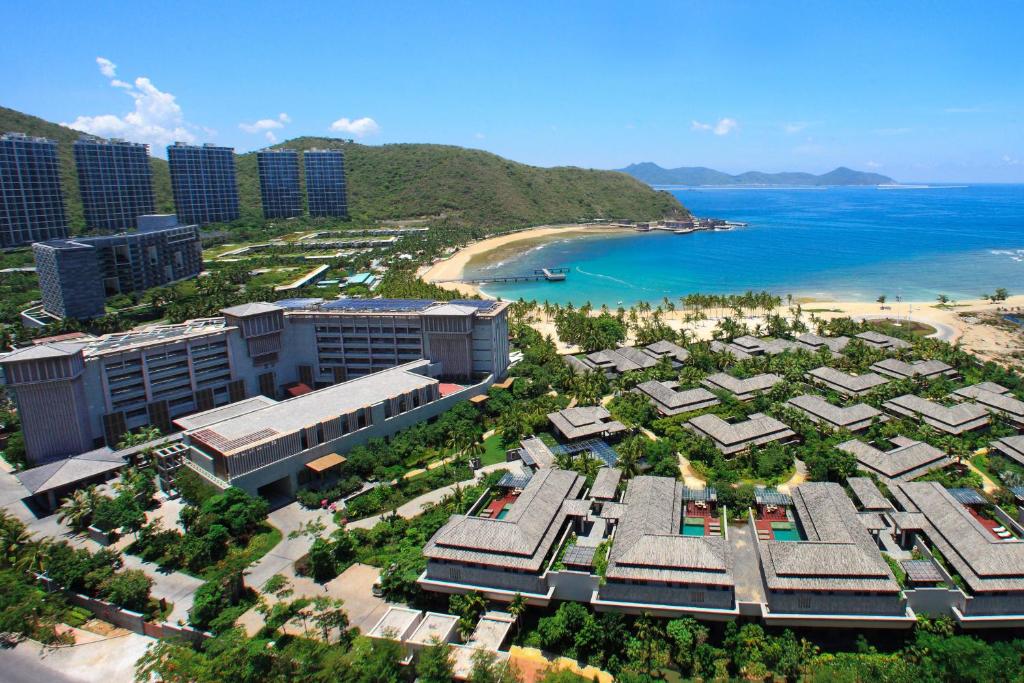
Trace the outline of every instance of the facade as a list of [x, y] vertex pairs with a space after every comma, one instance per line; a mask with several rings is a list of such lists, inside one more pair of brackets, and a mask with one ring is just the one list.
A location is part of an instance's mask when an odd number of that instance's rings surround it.
[[105, 314], [104, 302], [108, 296], [142, 291], [199, 275], [202, 269], [202, 249], [197, 225], [178, 225], [177, 216], [171, 215], [137, 216], [139, 230], [112, 235], [54, 240], [34, 243], [33, 250], [42, 294], [43, 308], [49, 314], [62, 318], [91, 319]]
[[875, 389], [891, 381], [875, 373], [867, 373], [860, 375], [849, 374], [827, 366], [823, 366], [809, 371], [805, 374], [808, 380], [823, 387], [834, 391], [845, 396], [862, 396], [869, 393]]
[[855, 335], [856, 339], [868, 346], [876, 349], [887, 350], [893, 350], [911, 348], [911, 344], [901, 339], [887, 335], [872, 330]]
[[758, 540], [758, 551], [767, 598], [766, 621], [784, 624], [791, 620], [798, 622], [809, 617], [837, 620], [868, 619], [882, 625], [885, 621], [913, 623], [916, 619], [908, 609], [900, 589], [875, 540], [860, 518], [856, 509], [839, 484], [827, 482], [804, 483], [792, 491], [792, 513], [801, 532], [799, 540]]
[[106, 140], [84, 137], [74, 143], [73, 148], [85, 221], [89, 229], [107, 232], [113, 232], [133, 229], [136, 225], [138, 217], [156, 212], [148, 145], [117, 140]]
[[744, 421], [731, 423], [714, 414], [707, 413], [694, 417], [684, 425], [696, 434], [710, 439], [723, 454], [729, 455], [744, 451], [754, 446], [760, 446], [777, 441], [784, 443], [792, 441], [797, 437], [796, 433], [783, 423], [769, 416], [759, 413], [752, 414]]
[[167, 148], [171, 182], [177, 215], [183, 222], [203, 225], [220, 222], [229, 222], [239, 218], [239, 202], [233, 149], [209, 144], [194, 146], [177, 142]]
[[314, 299], [251, 304], [225, 309], [219, 317], [18, 349], [0, 358], [6, 381], [16, 399], [31, 463], [75, 455], [106, 444], [116, 444], [125, 432], [153, 424], [166, 433], [174, 430], [173, 420], [262, 394], [276, 400], [288, 385], [299, 382], [315, 390], [421, 359], [430, 361], [429, 375], [469, 386], [504, 377], [508, 366], [507, 304], [500, 302], [439, 303], [417, 300], [342, 300], [325, 303]]
[[265, 218], [290, 218], [302, 215], [299, 173], [298, 152], [294, 150], [282, 149], [280, 150], [263, 150], [257, 153], [257, 158], [263, 214]]
[[1014, 396], [1007, 388], [992, 382], [984, 382], [956, 390], [948, 397], [954, 400], [961, 401], [971, 401], [987, 410], [991, 413], [1003, 417], [1019, 429], [1024, 428], [1024, 402]]
[[893, 448], [885, 450], [859, 440], [853, 439], [837, 445], [838, 449], [854, 456], [862, 470], [872, 473], [884, 479], [898, 479], [908, 481], [921, 476], [931, 470], [944, 468], [952, 463], [951, 459], [943, 452], [927, 443], [900, 436], [890, 438]]
[[334, 150], [309, 150], [304, 152], [304, 160], [308, 209], [311, 217], [327, 217], [348, 218], [348, 203], [343, 150], [338, 149]]
[[0, 134], [0, 248], [11, 248], [46, 240], [66, 237], [69, 233], [61, 183], [57, 143], [46, 138], [30, 137], [16, 133]]
[[747, 401], [752, 399], [757, 395], [768, 391], [778, 383], [783, 381], [781, 377], [772, 373], [766, 373], [743, 379], [739, 379], [725, 373], [716, 373], [705, 378], [700, 383], [711, 391], [723, 391], [733, 394], [739, 401]]
[[788, 400], [787, 405], [803, 413], [814, 423], [827, 426], [833, 429], [843, 429], [853, 432], [857, 432], [867, 429], [877, 420], [884, 420], [889, 419], [876, 409], [866, 404], [861, 403], [845, 407], [835, 406], [820, 396], [812, 394], [804, 394]]
[[640, 476], [631, 479], [627, 487], [608, 558], [605, 580], [599, 588], [593, 602], [598, 609], [617, 609], [625, 611], [677, 614], [693, 611], [707, 617], [733, 618], [737, 614], [731, 550], [728, 540], [721, 536], [692, 536], [683, 534], [686, 506], [683, 483], [667, 477]]

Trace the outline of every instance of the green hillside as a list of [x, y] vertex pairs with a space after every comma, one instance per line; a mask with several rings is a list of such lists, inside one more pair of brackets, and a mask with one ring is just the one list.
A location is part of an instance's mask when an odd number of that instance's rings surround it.
[[[596, 218], [631, 218], [643, 220], [687, 214], [686, 209], [670, 194], [656, 191], [624, 173], [567, 167], [541, 168], [517, 163], [486, 152], [450, 146], [423, 144], [362, 145], [338, 139], [306, 137], [288, 141], [276, 146], [297, 149], [340, 147], [345, 150], [352, 219], [357, 222], [423, 217], [444, 218], [455, 224], [499, 228]], [[0, 107], [0, 132], [13, 131], [59, 140], [65, 194], [73, 229], [81, 230], [83, 222], [70, 143], [79, 137], [79, 132], [14, 110]], [[262, 223], [255, 152], [237, 157], [238, 175], [243, 223]], [[152, 158], [158, 211], [173, 211], [167, 162], [159, 158]]]

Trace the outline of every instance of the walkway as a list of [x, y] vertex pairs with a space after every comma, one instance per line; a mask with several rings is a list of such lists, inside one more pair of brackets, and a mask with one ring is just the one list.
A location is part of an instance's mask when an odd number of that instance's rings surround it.
[[[456, 486], [465, 487], [479, 481], [484, 475], [497, 470], [508, 470], [518, 474], [523, 473], [523, 467], [520, 461], [504, 462], [486, 466], [477, 470], [473, 479], [442, 487], [426, 493], [404, 504], [397, 509], [398, 516], [406, 519], [410, 519], [421, 514], [425, 506], [438, 503], [454, 490]], [[352, 529], [356, 528], [371, 529], [392, 514], [389, 510], [371, 517], [348, 523], [346, 528]]]
[[970, 470], [977, 474], [981, 477], [983, 484], [983, 491], [990, 494], [995, 493], [1000, 487], [984, 472], [977, 467], [968, 459], [964, 459], [963, 462], [968, 466]]
[[787, 481], [777, 487], [780, 492], [789, 493], [795, 488], [807, 480], [807, 471], [805, 463], [799, 459], [795, 459], [795, 472]]
[[268, 516], [268, 522], [281, 531], [283, 540], [246, 571], [245, 581], [248, 586], [258, 590], [275, 574], [282, 574], [290, 578], [294, 576], [293, 563], [307, 553], [312, 541], [307, 535], [299, 535], [295, 538], [291, 538], [292, 533], [297, 531], [311, 522], [318, 520], [325, 525], [324, 535], [328, 535], [337, 528], [332, 515], [328, 510], [321, 509], [313, 510], [305, 509], [296, 500], [288, 505], [273, 511]]
[[754, 538], [752, 525], [748, 523], [742, 524], [730, 523], [728, 530], [729, 542], [732, 553], [732, 561], [736, 600], [740, 602], [765, 602], [765, 592], [760, 573], [760, 560], [757, 550], [756, 542]]
[[706, 485], [706, 480], [693, 468], [688, 460], [683, 456], [679, 454], [679, 468], [683, 478], [684, 483], [688, 488], [695, 489], [703, 489]]

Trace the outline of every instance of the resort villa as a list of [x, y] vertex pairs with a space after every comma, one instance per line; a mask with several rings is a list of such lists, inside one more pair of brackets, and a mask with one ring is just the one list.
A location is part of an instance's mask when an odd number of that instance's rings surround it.
[[956, 378], [957, 374], [956, 370], [944, 362], [936, 360], [920, 360], [912, 362], [908, 362], [893, 358], [887, 358], [872, 364], [869, 368], [877, 373], [899, 380], [906, 379], [916, 379], [933, 380], [941, 377]]
[[666, 382], [651, 380], [637, 385], [633, 391], [648, 397], [659, 413], [664, 416], [671, 416], [691, 412], [720, 404], [720, 400], [707, 389], [699, 388], [684, 390], [679, 389], [679, 383], [674, 381]]
[[891, 350], [906, 349], [912, 346], [910, 343], [898, 338], [887, 335], [874, 331], [867, 331], [854, 335], [856, 339], [872, 348], [883, 350]]
[[811, 333], [803, 333], [796, 338], [797, 347], [813, 352], [819, 351], [823, 348], [827, 348], [832, 353], [840, 353], [847, 345], [850, 341], [850, 338], [845, 336], [833, 337], [823, 336]]
[[739, 379], [726, 373], [715, 373], [702, 380], [701, 384], [712, 391], [723, 391], [733, 394], [737, 400], [744, 401], [751, 400], [757, 395], [768, 391], [778, 383], [783, 381], [781, 377], [772, 373], [766, 373], [743, 379]]
[[814, 423], [836, 429], [844, 429], [851, 432], [857, 432], [867, 429], [877, 420], [884, 420], [889, 419], [876, 409], [866, 404], [861, 403], [845, 407], [835, 406], [822, 397], [814, 394], [803, 394], [787, 401], [785, 405], [789, 406], [803, 413]]
[[1004, 417], [1017, 429], [1024, 429], [1024, 402], [1016, 398], [1007, 388], [992, 382], [984, 382], [959, 389], [950, 394], [949, 398], [959, 401], [972, 401], [976, 404], [985, 408], [991, 413]]
[[614, 349], [608, 349], [590, 353], [580, 358], [570, 355], [564, 357], [566, 361], [576, 372], [587, 372], [591, 371], [602, 372], [607, 378], [614, 378], [625, 372], [654, 367], [661, 359], [666, 358], [674, 368], [678, 368], [689, 356], [689, 351], [669, 341], [662, 340], [641, 348], [626, 346]]
[[823, 366], [807, 372], [805, 376], [811, 382], [845, 396], [856, 397], [864, 395], [891, 381], [875, 373], [867, 373], [859, 375], [849, 374], [827, 366]]
[[865, 622], [877, 627], [904, 627], [915, 620], [889, 567], [881, 555], [876, 539], [878, 531], [869, 529], [839, 484], [826, 482], [804, 483], [792, 490], [791, 507], [786, 506], [784, 498], [772, 504], [768, 498], [759, 506], [757, 543], [767, 598], [765, 619], [768, 624], [788, 625], [818, 621], [849, 625]]
[[717, 516], [711, 515], [713, 500], [704, 495], [696, 497], [681, 482], [663, 477], [639, 476], [630, 480], [622, 504], [604, 579], [592, 601], [596, 609], [622, 611], [635, 614], [650, 613], [662, 616], [698, 614], [704, 618], [734, 618], [737, 614], [731, 552], [727, 539], [722, 536]]
[[698, 435], [709, 438], [722, 453], [728, 455], [744, 451], [754, 446], [759, 446], [774, 442], [789, 443], [797, 438], [796, 433], [783, 423], [764, 414], [756, 413], [748, 416], [747, 420], [731, 423], [714, 414], [705, 414], [697, 416], [688, 421], [685, 426]]
[[1001, 438], [991, 443], [990, 446], [1001, 454], [1016, 462], [1016, 463], [1024, 467], [1024, 435], [1016, 435], [1014, 436]]
[[783, 339], [761, 339], [748, 335], [735, 338], [730, 342], [713, 341], [710, 345], [712, 351], [722, 353], [728, 353], [738, 360], [744, 360], [755, 356], [770, 355], [776, 355], [788, 351], [795, 350], [802, 347], [795, 342]]
[[947, 406], [909, 393], [892, 399], [884, 403], [883, 407], [892, 414], [921, 421], [949, 434], [957, 435], [987, 426], [990, 422], [988, 413], [984, 408], [976, 404], [964, 403]]
[[884, 479], [896, 479], [909, 481], [936, 469], [941, 469], [953, 463], [949, 457], [942, 451], [926, 443], [900, 436], [889, 439], [894, 448], [882, 450], [871, 444], [855, 439], [838, 444], [837, 448], [855, 457], [861, 469], [874, 474]]
[[566, 440], [600, 438], [617, 435], [628, 430], [622, 423], [612, 419], [608, 410], [601, 406], [571, 407], [547, 415], [550, 422], [559, 435]]

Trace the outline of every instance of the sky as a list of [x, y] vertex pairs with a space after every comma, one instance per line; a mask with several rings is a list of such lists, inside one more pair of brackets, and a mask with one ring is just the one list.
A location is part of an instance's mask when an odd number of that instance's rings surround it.
[[367, 144], [426, 142], [481, 148], [527, 164], [616, 168], [650, 160], [666, 167], [706, 166], [733, 173], [751, 170], [824, 172], [841, 165], [879, 172], [905, 182], [1024, 182], [1024, 3], [930, 2], [600, 2], [338, 2], [312, 3], [214, 2], [131, 3], [7, 0], [0, 51], [0, 105], [101, 135], [148, 142], [159, 157], [173, 140], [219, 143], [247, 151], [300, 135], [345, 137]]

